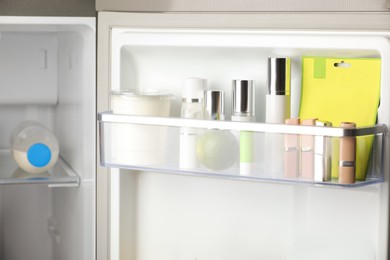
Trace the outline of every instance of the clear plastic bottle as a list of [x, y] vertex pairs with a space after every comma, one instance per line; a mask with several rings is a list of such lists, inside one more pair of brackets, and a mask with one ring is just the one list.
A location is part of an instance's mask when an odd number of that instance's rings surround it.
[[35, 174], [37, 173], [41, 173], [48, 170], [55, 165], [59, 154], [59, 145], [55, 136], [47, 129], [35, 121], [26, 121], [19, 124], [14, 130], [11, 136], [11, 149], [12, 155], [19, 167], [27, 172]]

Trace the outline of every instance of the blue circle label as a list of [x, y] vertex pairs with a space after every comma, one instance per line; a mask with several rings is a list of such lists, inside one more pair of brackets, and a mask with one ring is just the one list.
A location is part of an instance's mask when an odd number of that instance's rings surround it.
[[43, 167], [47, 165], [50, 162], [51, 158], [51, 152], [48, 146], [44, 144], [40, 143], [36, 143], [31, 146], [30, 147], [27, 152], [27, 158], [28, 160], [31, 164], [32, 165], [36, 167]]

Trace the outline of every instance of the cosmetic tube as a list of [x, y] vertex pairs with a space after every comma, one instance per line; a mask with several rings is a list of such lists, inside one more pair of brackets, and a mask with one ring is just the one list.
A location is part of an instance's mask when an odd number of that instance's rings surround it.
[[290, 118], [290, 83], [291, 79], [290, 72], [291, 74], [290, 63], [291, 63], [290, 58], [268, 58], [268, 78], [267, 85], [266, 106], [266, 123], [272, 123], [283, 124], [286, 119]]
[[[204, 105], [203, 101], [204, 97], [204, 91], [206, 87], [206, 80], [199, 78], [188, 78], [183, 81], [182, 103], [181, 112], [181, 118], [192, 119], [204, 119]], [[185, 169], [196, 169], [200, 167], [200, 163], [197, 157], [196, 152], [196, 144], [197, 140], [200, 135], [200, 129], [181, 127], [180, 130], [180, 157], [179, 164], [180, 168]]]
[[[302, 135], [301, 138], [301, 178], [304, 179], [309, 180], [313, 180], [314, 178], [314, 153], [315, 137], [312, 135]], [[306, 119], [301, 121], [301, 125], [310, 126], [315, 126], [315, 121], [316, 123], [317, 119]]]
[[[267, 83], [266, 106], [266, 123], [280, 124], [284, 124], [286, 119], [290, 118], [290, 58], [268, 58], [268, 78]], [[283, 167], [284, 151], [284, 136], [281, 134], [265, 134], [265, 162], [266, 172], [274, 178], [282, 177], [284, 173]]]
[[[296, 134], [285, 134], [285, 142], [284, 165], [284, 175], [285, 177], [290, 179], [294, 179], [299, 177], [300, 155], [300, 136]], [[285, 120], [285, 124], [292, 125], [299, 125], [300, 123], [300, 119], [298, 118], [290, 118], [292, 119], [287, 119]]]
[[[232, 107], [233, 105], [232, 118], [231, 116], [232, 121], [251, 122], [255, 122], [255, 86], [253, 80], [233, 80], [232, 85]], [[240, 151], [240, 175], [246, 176], [250, 175], [253, 169], [253, 133], [248, 131], [237, 132], [237, 137], [239, 145]]]
[[[331, 138], [324, 136], [315, 136], [314, 150], [314, 178], [316, 182], [325, 182], [331, 180]], [[318, 121], [314, 122], [316, 126], [325, 127], [331, 127], [333, 123], [326, 121]]]
[[208, 90], [206, 91], [205, 92], [205, 119], [210, 120], [224, 120], [225, 118], [224, 94], [224, 91], [216, 90]]
[[[232, 133], [227, 130], [209, 129], [203, 133], [197, 142], [197, 155], [202, 164], [208, 169], [215, 171], [219, 171], [227, 169], [234, 165], [236, 163], [238, 156], [238, 142]], [[222, 91], [208, 90], [205, 94], [205, 117], [209, 120], [222, 120], [225, 118], [224, 111], [224, 92]]]
[[[355, 172], [356, 150], [356, 137], [352, 136], [346, 136], [340, 138], [339, 167], [339, 175], [338, 180], [340, 184], [351, 184], [355, 183]], [[356, 124], [352, 122], [342, 122], [340, 126], [343, 128], [355, 128]]]

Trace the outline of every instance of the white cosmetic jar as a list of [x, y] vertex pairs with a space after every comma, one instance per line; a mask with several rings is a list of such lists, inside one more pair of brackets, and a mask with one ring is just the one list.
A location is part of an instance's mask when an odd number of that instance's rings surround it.
[[[110, 159], [114, 162], [120, 165], [131, 165], [144, 166], [160, 164], [164, 163], [167, 134], [167, 127], [150, 125], [134, 124], [126, 124], [114, 123], [111, 128], [113, 138]], [[171, 102], [175, 97], [168, 92], [163, 90], [148, 89], [144, 90], [119, 90], [111, 92], [110, 105], [114, 114], [136, 115], [137, 116], [169, 117], [170, 113]]]

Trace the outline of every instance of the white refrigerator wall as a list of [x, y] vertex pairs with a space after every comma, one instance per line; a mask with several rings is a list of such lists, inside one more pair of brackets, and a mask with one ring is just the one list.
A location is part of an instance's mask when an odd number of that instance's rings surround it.
[[[388, 162], [384, 161], [384, 183], [363, 188], [344, 189], [299, 185], [256, 183], [216, 178], [195, 177], [149, 172], [138, 172], [112, 169], [107, 185], [109, 202], [105, 205], [98, 205], [110, 224], [106, 227], [98, 224], [102, 231], [105, 227], [109, 237], [107, 254], [113, 259], [211, 259], [300, 259], [387, 259], [388, 209]], [[255, 79], [257, 84], [257, 121], [264, 121], [264, 102], [266, 74], [266, 58], [275, 55], [293, 57], [293, 90], [299, 98], [300, 76], [300, 56], [305, 55], [316, 55], [344, 57], [378, 57], [382, 58], [381, 103], [379, 110], [379, 122], [389, 125], [389, 93], [390, 79], [386, 72], [390, 69], [389, 15], [293, 14], [149, 14], [99, 13], [98, 90], [98, 111], [108, 110], [109, 89], [128, 88], [157, 88], [170, 89], [176, 97], [171, 115], [179, 116], [182, 79], [188, 77], [203, 77], [209, 79], [209, 88], [226, 90], [226, 110], [229, 118], [231, 80], [239, 78]], [[293, 112], [297, 116], [299, 102], [295, 99]], [[386, 136], [384, 155], [388, 153], [388, 136]], [[98, 168], [98, 173], [104, 173], [106, 169]], [[106, 239], [98, 235], [98, 242]]]
[[35, 17], [0, 17], [0, 53], [4, 54], [0, 62], [1, 84], [0, 119], [1, 123], [0, 148], [10, 149], [9, 139], [13, 128], [20, 122], [26, 120], [36, 120], [50, 129], [58, 139], [60, 146], [60, 155], [70, 168], [80, 176], [80, 187], [61, 187], [42, 185], [20, 185], [0, 186], [1, 203], [0, 208], [0, 239], [1, 243], [0, 258], [10, 260], [35, 259], [49, 260], [54, 259], [95, 259], [95, 198], [95, 91], [95, 18]]

